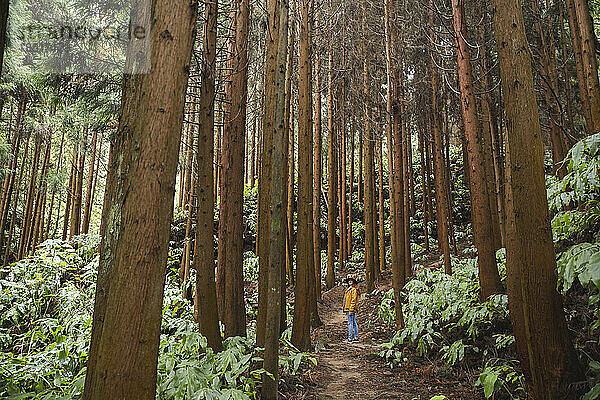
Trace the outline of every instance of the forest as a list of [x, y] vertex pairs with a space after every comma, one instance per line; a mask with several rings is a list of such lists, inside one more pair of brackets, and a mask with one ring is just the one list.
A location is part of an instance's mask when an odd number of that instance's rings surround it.
[[[163, 399], [254, 400], [259, 399], [546, 400], [600, 400], [600, 2], [588, 0], [0, 0], [0, 399]], [[357, 303], [345, 301], [358, 293]]]

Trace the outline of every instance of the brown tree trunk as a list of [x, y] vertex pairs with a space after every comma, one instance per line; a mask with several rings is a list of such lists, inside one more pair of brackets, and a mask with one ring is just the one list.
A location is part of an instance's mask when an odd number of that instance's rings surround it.
[[429, 244], [429, 214], [427, 206], [428, 202], [429, 190], [429, 184], [428, 179], [425, 178], [428, 173], [426, 166], [425, 154], [426, 148], [424, 137], [423, 127], [420, 128], [419, 134], [420, 161], [422, 188], [422, 198], [423, 220], [424, 241], [425, 251], [428, 252], [430, 251]]
[[76, 183], [75, 181], [76, 175], [76, 166], [77, 154], [75, 150], [71, 163], [71, 171], [67, 190], [67, 194], [63, 224], [62, 240], [66, 240], [71, 216], [71, 210], [73, 199], [74, 188]]
[[473, 234], [473, 239], [477, 248], [479, 272], [479, 280], [481, 288], [481, 297], [483, 301], [491, 295], [501, 292], [501, 284], [496, 262], [491, 210], [487, 182], [492, 183], [486, 174], [487, 166], [485, 152], [488, 151], [480, 126], [475, 95], [470, 54], [470, 50], [465, 38], [466, 32], [464, 24], [464, 5], [463, 0], [452, 0], [453, 18], [457, 49], [457, 60], [461, 101], [465, 135], [469, 157], [468, 162], [470, 169], [470, 186]]
[[[197, 2], [153, 0], [151, 4], [153, 27], [147, 40], [153, 51], [150, 61], [150, 73], [127, 75], [125, 79], [119, 128], [112, 139], [111, 153], [120, 155], [111, 157], [106, 189], [104, 212], [105, 235], [102, 240], [90, 349], [83, 399], [156, 399], [157, 361], [160, 335], [161, 313], [170, 230], [173, 212], [175, 180], [181, 131], [185, 89], [194, 38], [197, 12]], [[134, 49], [130, 48], [126, 64], [132, 66]]]
[[9, 1], [7, 0], [0, 3], [0, 76], [2, 75], [4, 50], [5, 49], [6, 39], [7, 24], [9, 11]]
[[292, 81], [292, 69], [293, 63], [295, 35], [294, 36], [295, 29], [290, 29], [290, 36], [288, 46], [288, 54], [286, 70], [286, 103], [285, 128], [288, 133], [289, 139], [289, 146], [288, 180], [287, 219], [286, 262], [286, 269], [289, 285], [295, 284], [293, 266], [295, 237], [293, 219], [295, 193], [294, 195], [295, 177], [295, 136], [293, 120]]
[[314, 281], [314, 268], [312, 199], [313, 195], [313, 161], [312, 102], [311, 63], [310, 51], [311, 45], [310, 19], [311, 0], [299, 0], [299, 55], [298, 59], [299, 73], [298, 150], [298, 213], [297, 266], [295, 294], [294, 315], [291, 341], [298, 349], [305, 350], [310, 347], [310, 337], [311, 315], [313, 310], [314, 290], [310, 283]]
[[24, 153], [19, 170], [18, 177], [16, 181], [16, 191], [15, 200], [13, 203], [9, 229], [7, 237], [5, 250], [3, 259], [4, 261], [3, 265], [9, 265], [12, 243], [12, 238], [14, 231], [16, 221], [16, 217], [17, 205], [19, 201], [20, 195], [22, 191], [21, 189], [21, 185], [24, 172], [24, 168], [27, 162], [27, 158], [29, 150], [29, 135], [26, 139], [24, 149]]
[[218, 0], [206, 2], [205, 11], [205, 24], [204, 28], [200, 96], [199, 112], [198, 139], [196, 145], [196, 161], [195, 165], [198, 178], [196, 183], [197, 205], [196, 215], [197, 220], [195, 233], [193, 265], [196, 271], [196, 279], [195, 302], [200, 333], [206, 337], [209, 346], [215, 351], [219, 351], [222, 347], [217, 308], [215, 276], [214, 247], [213, 231], [214, 227], [214, 177], [215, 171], [214, 160], [214, 120], [217, 28], [218, 12]]
[[337, 168], [338, 164], [337, 159], [337, 143], [334, 128], [333, 79], [333, 45], [330, 45], [329, 52], [328, 75], [328, 91], [327, 95], [328, 107], [328, 156], [327, 161], [328, 165], [327, 174], [328, 178], [327, 235], [328, 240], [327, 255], [327, 264], [326, 285], [328, 289], [332, 289], [335, 284], [335, 262], [337, 245], [336, 236], [336, 225], [338, 215], [337, 192], [337, 181], [338, 173]]
[[27, 255], [27, 241], [32, 228], [33, 218], [33, 212], [35, 197], [35, 191], [37, 184], [37, 173], [42, 146], [42, 139], [40, 134], [35, 134], [35, 144], [28, 186], [27, 194], [24, 206], [23, 217], [19, 241], [19, 246], [17, 256], [19, 260]]
[[350, 128], [349, 132], [350, 136], [350, 182], [348, 198], [348, 223], [346, 237], [347, 235], [347, 250], [348, 258], [352, 257], [353, 248], [352, 244], [353, 236], [352, 223], [353, 225], [353, 195], [354, 189], [355, 167], [355, 154], [354, 131], [353, 121], [351, 118], [350, 124]]
[[600, 131], [600, 86], [598, 72], [598, 62], [596, 52], [596, 45], [593, 20], [592, 20], [588, 4], [588, 0], [571, 0], [574, 1], [578, 24], [581, 37], [581, 43], [583, 67], [587, 92], [587, 101], [589, 105], [591, 122], [588, 126], [588, 130], [591, 135]]
[[383, 162], [383, 140], [378, 140], [377, 154], [378, 158], [379, 187], [378, 190], [378, 224], [379, 232], [378, 230], [379, 238], [379, 262], [377, 272], [378, 272], [377, 277], [378, 281], [381, 277], [381, 273], [384, 271], [386, 263], [385, 229], [384, 222], [384, 201]]
[[574, 0], [565, 0], [567, 7], [568, 20], [570, 33], [574, 55], [575, 64], [577, 76], [577, 82], [583, 110], [588, 132], [593, 123], [592, 118], [592, 114], [588, 97], [588, 90], [586, 74], [584, 70], [582, 51], [582, 38], [577, 17], [577, 13]]
[[[374, 206], [374, 189], [373, 185], [374, 181], [374, 150], [373, 135], [370, 124], [370, 78], [368, 72], [367, 58], [365, 54], [363, 62], [364, 125], [364, 134], [363, 165], [365, 173], [364, 184], [364, 215], [365, 237], [365, 255], [366, 291], [369, 293], [373, 291], [375, 287], [375, 267]], [[363, 33], [366, 33], [366, 18], [365, 3], [362, 3], [363, 15], [362, 27]]]
[[315, 289], [317, 299], [321, 298], [321, 201], [322, 167], [322, 136], [321, 113], [320, 79], [319, 75], [320, 71], [320, 66], [318, 54], [315, 59], [315, 108], [314, 131], [314, 165], [313, 188], [313, 219], [314, 217], [313, 227], [314, 257], [315, 269]]
[[[444, 265], [446, 274], [452, 273], [448, 235], [447, 199], [445, 195], [445, 174], [444, 157], [442, 153], [442, 141], [439, 117], [438, 92], [438, 80], [436, 68], [434, 61], [430, 59], [429, 68], [432, 90], [432, 105], [431, 110], [433, 133], [434, 139], [433, 146], [435, 174], [434, 173], [437, 218], [438, 230], [438, 245], [444, 256]], [[434, 23], [433, 12], [433, 0], [430, 0], [431, 7], [429, 17], [430, 34], [432, 43], [435, 41], [433, 30]]]
[[285, 229], [284, 206], [286, 195], [287, 154], [286, 147], [287, 133], [285, 132], [286, 104], [285, 96], [288, 30], [288, 8], [286, 0], [275, 1], [279, 10], [278, 50], [276, 55], [277, 73], [275, 77], [274, 121], [272, 136], [272, 163], [270, 185], [270, 218], [271, 224], [269, 252], [269, 270], [267, 282], [268, 288], [268, 312], [266, 318], [264, 369], [272, 375], [272, 378], [264, 374], [261, 398], [267, 400], [277, 400], [278, 396], [279, 347], [281, 308], [285, 306], [285, 299], [281, 295], [283, 288], [281, 276], [283, 263], [285, 256]]
[[276, 78], [278, 74], [277, 65], [279, 35], [279, 5], [278, 0], [269, 0], [267, 4], [268, 12], [268, 25], [266, 47], [266, 59], [264, 85], [265, 95], [264, 103], [262, 136], [263, 150], [261, 161], [259, 184], [257, 245], [259, 260], [258, 303], [258, 311], [256, 329], [257, 346], [263, 347], [268, 303], [268, 277], [270, 269], [269, 255], [270, 249], [270, 233], [271, 229], [270, 216], [271, 167], [272, 147], [275, 117]]
[[494, 0], [496, 10], [494, 18], [503, 93], [506, 107], [507, 174], [507, 283], [511, 318], [521, 367], [526, 377], [529, 393], [537, 399], [566, 399], [577, 398], [571, 383], [582, 381], [582, 372], [566, 326], [561, 296], [556, 291], [556, 262], [550, 225], [545, 186], [543, 145], [533, 82], [531, 63], [520, 2], [516, 0]]
[[559, 21], [561, 40], [561, 47], [563, 66], [563, 82], [565, 89], [565, 95], [567, 106], [566, 110], [567, 112], [567, 122], [570, 134], [569, 142], [573, 143], [575, 137], [578, 137], [574, 124], [574, 115], [571, 89], [570, 74], [568, 70], [568, 60], [567, 43], [564, 20], [565, 20], [564, 9], [564, 5], [563, 1], [559, 1]]
[[400, 98], [400, 88], [399, 71], [395, 68], [393, 79], [393, 97], [396, 102], [392, 105], [393, 117], [393, 160], [392, 164], [393, 178], [394, 201], [395, 223], [392, 231], [396, 235], [397, 258], [397, 262], [392, 264], [392, 278], [395, 296], [395, 302], [397, 303], [395, 320], [397, 329], [400, 329], [404, 327], [403, 315], [401, 311], [401, 291], [404, 287], [406, 280], [406, 256], [405, 225], [404, 221], [407, 217], [404, 213], [404, 178], [402, 170], [402, 155], [403, 151], [402, 130], [403, 116], [399, 102]]
[[248, 71], [248, 59], [247, 52], [250, 6], [249, 0], [237, 0], [231, 13], [235, 26], [235, 36], [230, 44], [231, 55], [229, 65], [232, 75], [226, 86], [227, 104], [222, 142], [220, 192], [219, 236], [217, 274], [217, 296], [221, 320], [225, 327], [225, 337], [246, 336], [246, 319], [243, 284], [243, 192], [244, 146], [245, 139]]
[[95, 169], [96, 156], [97, 138], [97, 130], [94, 130], [91, 147], [91, 155], [88, 170], [87, 189], [86, 193], [86, 197], [82, 227], [81, 231], [85, 234], [89, 233], [89, 229], [93, 200], [92, 193], [92, 189], [94, 178], [97, 173]]
[[393, 91], [397, 91], [397, 85], [393, 78], [392, 56], [392, 27], [390, 23], [390, 16], [393, 5], [392, 0], [386, 0], [384, 3], [384, 21], [385, 37], [386, 59], [386, 123], [388, 174], [388, 187], [390, 195], [390, 234], [391, 256], [392, 285], [394, 293], [394, 304], [396, 329], [399, 330], [404, 327], [404, 323], [402, 311], [401, 292], [403, 285], [402, 279], [404, 268], [404, 243], [403, 232], [396, 229], [399, 225], [403, 226], [403, 222], [399, 221], [402, 217], [402, 213], [399, 213], [397, 190], [397, 183], [395, 177], [395, 165], [394, 158], [395, 146], [393, 141], [395, 128], [398, 123], [397, 118], [397, 114], [398, 107], [393, 105], [392, 98], [398, 96], [393, 96]]

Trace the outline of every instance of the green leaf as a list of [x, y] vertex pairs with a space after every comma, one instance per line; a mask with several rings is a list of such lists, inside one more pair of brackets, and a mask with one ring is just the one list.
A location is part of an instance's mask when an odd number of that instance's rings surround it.
[[443, 395], [437, 395], [433, 397], [429, 400], [443, 400], [447, 399], [447, 397]]
[[583, 396], [582, 400], [594, 400], [599, 398], [600, 396], [600, 383], [598, 383], [587, 393]]
[[495, 384], [498, 378], [498, 373], [494, 372], [489, 372], [484, 375], [480, 376], [481, 382], [484, 389], [484, 394], [486, 398], [490, 398], [492, 395], [494, 391]]

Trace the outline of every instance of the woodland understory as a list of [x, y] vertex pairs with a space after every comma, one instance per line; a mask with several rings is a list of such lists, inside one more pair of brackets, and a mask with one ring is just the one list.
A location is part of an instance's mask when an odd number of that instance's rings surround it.
[[[148, 0], [151, 54], [147, 59], [131, 36], [122, 61], [99, 42], [88, 41], [85, 53], [70, 54], [58, 45], [38, 59], [14, 37], [14, 26], [35, 26], [41, 14], [40, 0], [2, 1], [0, 8], [0, 399], [399, 399], [412, 400], [477, 399], [600, 400], [600, 52], [600, 4], [593, 0], [346, 0], [213, 0]], [[82, 25], [103, 22], [102, 6], [131, 21], [148, 18], [140, 1], [114, 0], [91, 10], [88, 0], [50, 0], [43, 5], [62, 21]], [[350, 345], [341, 301], [349, 275], [358, 279], [360, 341]], [[125, 72], [148, 63], [145, 73], [78, 73], [68, 69], [123, 61]]]

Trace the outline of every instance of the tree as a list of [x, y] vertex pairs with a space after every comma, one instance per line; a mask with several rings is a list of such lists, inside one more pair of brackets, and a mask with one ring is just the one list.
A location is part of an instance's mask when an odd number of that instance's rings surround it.
[[299, 7], [299, 99], [298, 122], [298, 211], [297, 264], [295, 294], [294, 315], [291, 341], [299, 350], [307, 350], [310, 345], [310, 335], [311, 315], [313, 308], [313, 289], [310, 284], [314, 279], [313, 223], [312, 211], [313, 187], [313, 170], [312, 91], [310, 49], [311, 45], [310, 20], [311, 0], [299, 0]]
[[196, 224], [193, 265], [196, 271], [196, 282], [195, 301], [199, 330], [207, 339], [207, 343], [213, 350], [218, 351], [222, 347], [217, 308], [215, 274], [213, 229], [214, 225], [214, 187], [213, 183], [215, 170], [213, 161], [214, 155], [214, 121], [216, 57], [218, 5], [218, 0], [214, 0], [206, 3], [205, 10], [205, 24], [204, 28], [199, 113], [198, 139], [196, 145], [196, 170], [198, 177], [196, 185], [197, 201]]
[[266, 43], [266, 59], [264, 85], [265, 91], [262, 138], [264, 150], [261, 159], [259, 186], [258, 217], [258, 239], [257, 244], [259, 260], [258, 304], [257, 327], [256, 337], [258, 346], [263, 346], [268, 302], [267, 297], [268, 277], [270, 269], [269, 255], [270, 251], [270, 234], [271, 226], [270, 219], [271, 171], [271, 163], [273, 147], [274, 120], [275, 114], [276, 80], [278, 76], [277, 65], [280, 22], [280, 9], [278, 0], [268, 0], [268, 25]]
[[[174, 194], [178, 149], [180, 143], [185, 90], [195, 32], [197, 2], [151, 0], [153, 24], [147, 40], [153, 51], [149, 60], [151, 69], [149, 74], [126, 75], [124, 85], [119, 128], [112, 139], [111, 153], [118, 156], [111, 157], [107, 181], [103, 214], [105, 228], [100, 250], [100, 262], [93, 318], [92, 336], [83, 399], [125, 398], [152, 399], [156, 397], [157, 360], [159, 343], [162, 303]], [[132, 66], [134, 50], [132, 45], [128, 50], [127, 64]]]
[[598, 67], [596, 43], [596, 39], [594, 31], [594, 24], [589, 11], [588, 0], [570, 0], [574, 2], [575, 6], [581, 41], [582, 58], [585, 82], [587, 93], [586, 99], [589, 105], [591, 119], [588, 123], [588, 130], [591, 134], [600, 132], [600, 85], [598, 73]]
[[526, 377], [529, 392], [535, 399], [558, 399], [577, 398], [570, 384], [581, 380], [582, 372], [567, 330], [561, 297], [556, 290], [557, 272], [546, 194], [543, 164], [544, 159], [538, 110], [533, 85], [532, 69], [526, 37], [521, 5], [518, 0], [495, 0], [495, 29], [506, 114], [507, 164], [507, 285], [511, 318], [521, 365]]
[[231, 76], [226, 83], [227, 106], [222, 141], [222, 169], [220, 183], [220, 205], [218, 258], [217, 271], [217, 299], [222, 322], [225, 326], [225, 336], [246, 336], [246, 320], [243, 285], [243, 195], [244, 163], [248, 70], [248, 60], [247, 51], [250, 7], [249, 0], [236, 0], [231, 13], [235, 28], [235, 36], [230, 43], [230, 57], [228, 61]]
[[464, 7], [463, 0], [452, 0], [453, 19], [457, 48], [457, 61], [465, 135], [469, 157], [468, 162], [470, 169], [470, 187], [473, 234], [473, 239], [477, 248], [481, 294], [482, 299], [487, 299], [490, 295], [501, 292], [500, 276], [497, 268], [488, 187], [487, 182], [494, 182], [487, 179], [486, 172], [488, 164], [485, 156], [486, 148], [477, 111], [477, 106], [473, 84], [470, 50], [465, 38], [466, 34], [464, 16]]
[[268, 283], [268, 312], [266, 318], [264, 369], [273, 377], [263, 374], [262, 398], [266, 400], [278, 398], [278, 380], [279, 360], [278, 353], [279, 347], [281, 308], [285, 306], [281, 295], [283, 284], [281, 277], [283, 270], [283, 262], [285, 258], [285, 230], [284, 205], [287, 193], [286, 178], [287, 155], [286, 143], [288, 136], [285, 130], [286, 102], [285, 94], [288, 35], [288, 5], [286, 0], [277, 1], [279, 20], [278, 42], [276, 59], [277, 63], [277, 71], [275, 82], [274, 101], [275, 109], [271, 153], [272, 153], [270, 203], [270, 214], [271, 229], [270, 233]]
[[327, 94], [328, 110], [328, 156], [327, 160], [328, 166], [327, 174], [328, 178], [327, 221], [327, 236], [328, 240], [327, 255], [327, 264], [326, 285], [329, 290], [335, 286], [335, 270], [334, 266], [336, 254], [336, 224], [338, 215], [337, 202], [337, 164], [337, 149], [336, 136], [334, 130], [334, 115], [333, 92], [333, 45], [331, 44], [329, 49], [328, 76], [328, 90]]
[[[439, 118], [438, 89], [438, 80], [436, 68], [432, 53], [429, 65], [429, 70], [431, 82], [432, 95], [431, 100], [431, 115], [433, 135], [434, 139], [433, 146], [435, 175], [434, 175], [436, 207], [436, 211], [438, 226], [438, 242], [444, 256], [445, 273], [450, 274], [452, 272], [448, 237], [447, 198], [445, 194], [445, 175], [444, 158], [442, 152], [442, 145], [441, 130]], [[432, 43], [434, 43], [433, 22], [434, 22], [433, 13], [433, 0], [429, 1], [431, 6], [429, 16], [429, 32]]]
[[6, 37], [7, 25], [9, 10], [9, 0], [4, 0], [0, 5], [0, 77], [2, 74], [3, 60], [5, 47], [6, 43]]

